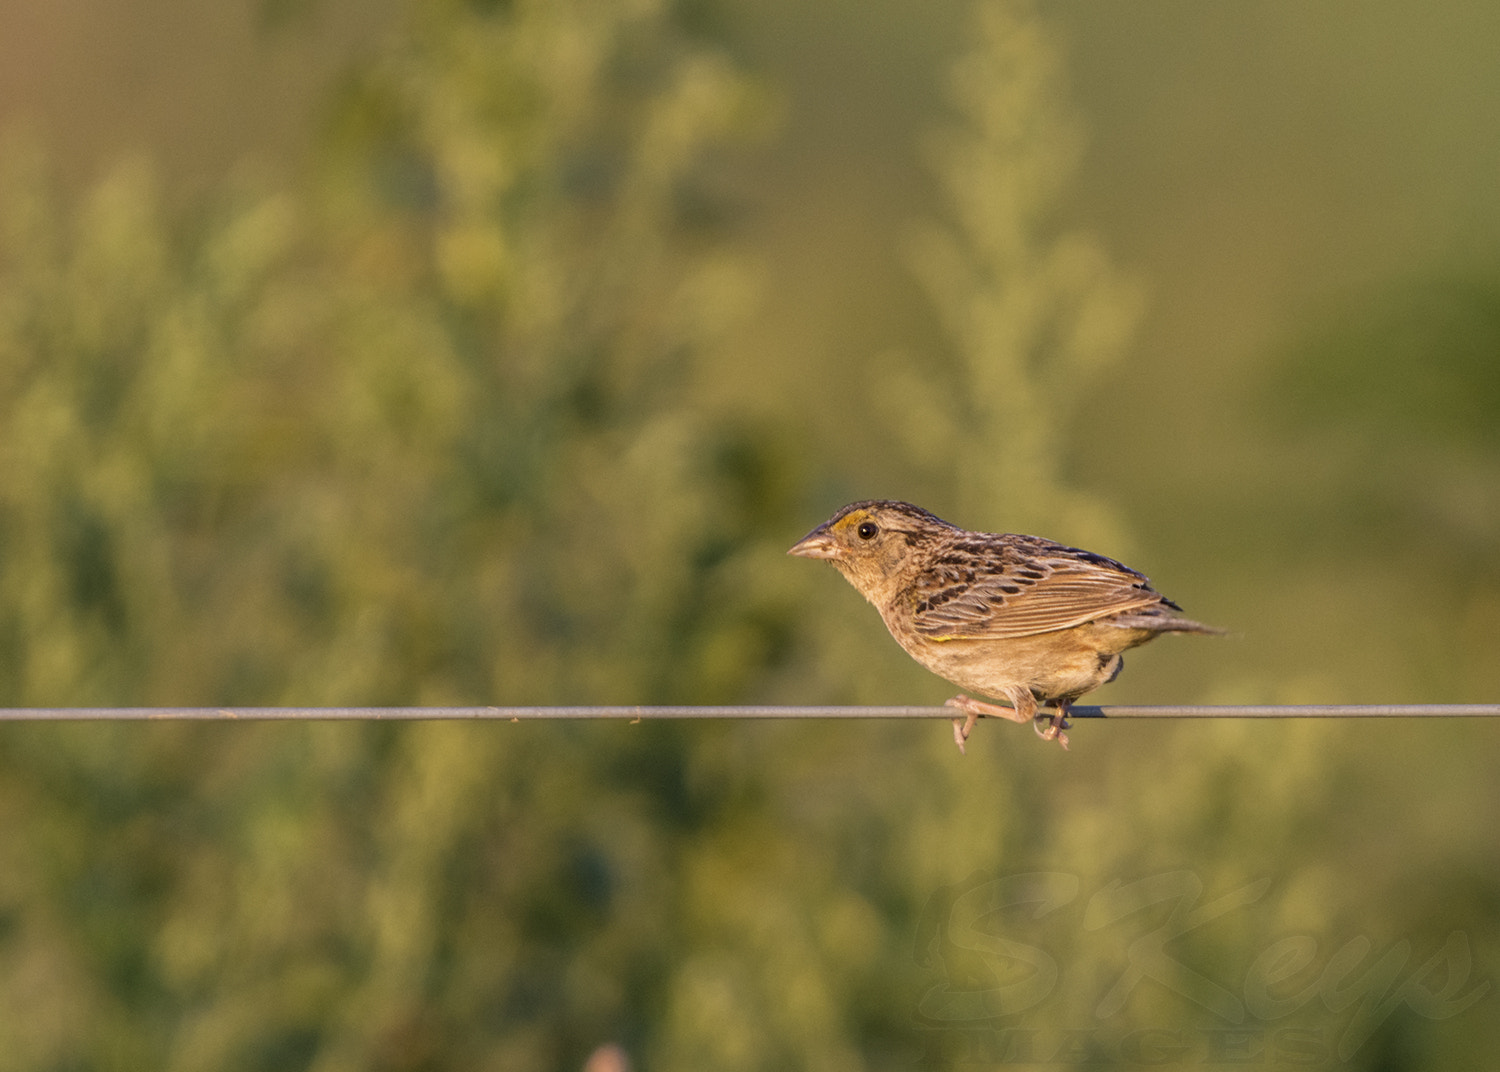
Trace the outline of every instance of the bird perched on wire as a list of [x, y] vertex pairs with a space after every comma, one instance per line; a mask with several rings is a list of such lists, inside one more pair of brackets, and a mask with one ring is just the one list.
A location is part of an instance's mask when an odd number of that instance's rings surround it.
[[[1032, 724], [1045, 739], [1056, 739], [1067, 748], [1068, 709], [1080, 696], [1117, 677], [1124, 662], [1121, 653], [1168, 632], [1219, 634], [1220, 630], [1183, 617], [1177, 605], [1154, 590], [1143, 575], [1110, 558], [1034, 536], [965, 531], [914, 505], [899, 501], [867, 500], [845, 506], [788, 550], [791, 555], [830, 561], [879, 612], [892, 636], [917, 662], [963, 689], [1008, 702], [1008, 708], [960, 694], [947, 702], [967, 717], [954, 720], [955, 739], [961, 752], [978, 716], [995, 716]], [[1037, 714], [1041, 705], [1053, 705], [1054, 715]]]

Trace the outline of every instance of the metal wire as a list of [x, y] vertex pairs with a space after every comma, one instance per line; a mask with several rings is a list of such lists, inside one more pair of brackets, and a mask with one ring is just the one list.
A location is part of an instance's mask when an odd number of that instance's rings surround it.
[[[510, 707], [246, 707], [0, 708], [0, 721], [325, 721], [391, 720], [412, 721], [465, 720], [529, 721], [533, 720], [802, 719], [859, 719], [954, 718], [955, 710], [944, 706], [544, 706]], [[1500, 704], [1419, 705], [1291, 705], [1073, 706], [1070, 719], [1238, 718], [1243, 719], [1500, 717]]]

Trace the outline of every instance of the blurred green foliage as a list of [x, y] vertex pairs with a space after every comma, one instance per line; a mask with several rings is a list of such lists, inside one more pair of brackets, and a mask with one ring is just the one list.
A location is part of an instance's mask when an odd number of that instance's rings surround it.
[[[745, 254], [731, 174], [769, 127], [771, 94], [664, 3], [412, 3], [396, 35], [341, 90], [315, 169], [285, 188], [237, 178], [183, 211], [144, 164], [124, 164], [77, 197], [60, 191], [38, 146], [13, 139], [0, 154], [0, 692], [7, 705], [844, 702], [941, 700], [947, 688], [906, 661], [843, 581], [781, 552], [836, 506], [821, 490], [898, 477], [932, 490], [926, 504], [974, 526], [1008, 521], [1118, 550], [1131, 518], [1106, 485], [1073, 479], [1061, 435], [1123, 353], [1141, 298], [1092, 238], [1059, 220], [1057, 193], [1077, 165], [1079, 137], [1048, 30], [1026, 3], [984, 2], [953, 80], [955, 117], [933, 152], [949, 210], [924, 228], [912, 257], [946, 332], [942, 355], [886, 359], [858, 390], [899, 466], [831, 471], [851, 440], [840, 421], [748, 415], [714, 388], [730, 340], [755, 313], [761, 267]], [[935, 725], [306, 725], [6, 726], [0, 741], [0, 1069], [578, 1069], [598, 1044], [617, 1041], [642, 1069], [885, 1069], [1022, 1063], [1100, 1067], [1236, 1055], [1386, 1068], [1475, 1063], [1499, 1043], [1485, 997], [1500, 947], [1500, 878], [1484, 727], [1086, 727], [1070, 756], [990, 726], [962, 762]], [[1435, 318], [1459, 334], [1435, 380], [1377, 319], [1293, 362], [1278, 392], [1363, 429], [1391, 423], [1415, 391], [1439, 391], [1480, 441], [1492, 440], [1493, 302], [1473, 301]], [[1304, 699], [1304, 679], [1242, 673], [1159, 699]], [[1476, 646], [1500, 623], [1492, 561], [1466, 605]], [[1409, 768], [1442, 771], [1446, 791], [1412, 808]], [[753, 414], [777, 413], [778, 359], [767, 356]], [[1470, 549], [1494, 548], [1492, 498], [1464, 528]], [[1142, 660], [1229, 660], [1186, 642]], [[1464, 452], [1478, 486], [1494, 458]], [[1268, 587], [1252, 574], [1224, 608]]]
[[947, 380], [948, 390], [922, 429], [929, 442], [964, 446], [956, 456], [957, 504], [975, 517], [1005, 502], [1007, 527], [1026, 532], [1062, 525], [1081, 543], [1119, 545], [1122, 533], [1095, 496], [1066, 484], [1058, 433], [1072, 424], [1100, 369], [1118, 359], [1139, 310], [1139, 289], [1120, 277], [1093, 235], [1063, 230], [1056, 218], [1058, 202], [1077, 166], [1082, 141], [1078, 121], [1067, 108], [1061, 54], [1041, 23], [1025, 7], [999, 4], [978, 7], [973, 47], [954, 67], [951, 90], [962, 126], [935, 140], [936, 171], [951, 206], [952, 225], [926, 229], [913, 258], [949, 334], [957, 360], [949, 377], [935, 377], [930, 362], [901, 387], [908, 400], [925, 383]]
[[[1500, 497], [1492, 494], [1500, 474], [1500, 293], [1491, 282], [1470, 278], [1419, 279], [1326, 315], [1310, 336], [1287, 348], [1267, 387], [1284, 432], [1297, 428], [1334, 460], [1327, 474], [1363, 506], [1348, 517], [1340, 538], [1360, 539], [1358, 519], [1380, 512], [1393, 517], [1405, 536], [1442, 555], [1443, 562], [1464, 561], [1490, 587], [1497, 581], [1493, 534], [1500, 528]], [[1384, 539], [1388, 531], [1383, 524], [1365, 531]]]

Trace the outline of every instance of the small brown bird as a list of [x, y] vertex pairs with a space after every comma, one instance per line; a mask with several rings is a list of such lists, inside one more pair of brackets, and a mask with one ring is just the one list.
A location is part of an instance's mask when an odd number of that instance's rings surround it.
[[[965, 531], [905, 501], [869, 500], [847, 505], [788, 550], [791, 555], [829, 560], [880, 613], [894, 639], [923, 666], [963, 688], [1009, 702], [1008, 708], [960, 695], [947, 702], [967, 717], [954, 720], [955, 739], [962, 753], [977, 716], [996, 716], [1034, 725], [1040, 734], [1067, 747], [1068, 709], [1080, 696], [1115, 678], [1124, 664], [1121, 653], [1167, 632], [1218, 634], [1222, 631], [1181, 616], [1179, 606], [1154, 590], [1145, 576], [1108, 557], [1032, 536]], [[1038, 705], [1054, 705], [1055, 715], [1038, 715]]]

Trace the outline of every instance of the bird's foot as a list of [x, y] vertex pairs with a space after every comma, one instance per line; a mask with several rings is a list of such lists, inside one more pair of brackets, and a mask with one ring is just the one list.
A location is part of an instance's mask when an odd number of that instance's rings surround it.
[[946, 706], [952, 707], [965, 713], [965, 717], [962, 721], [958, 719], [953, 720], [954, 738], [962, 755], [966, 753], [966, 742], [978, 717], [998, 717], [1019, 722], [1030, 722], [1035, 709], [1034, 703], [1029, 711], [989, 703], [961, 694], [946, 701]]
[[955, 742], [961, 754], [966, 754], [966, 742], [978, 717], [974, 712], [970, 711], [964, 719], [953, 718], [953, 729]]
[[1041, 714], [1036, 715], [1033, 721], [1033, 729], [1045, 740], [1057, 740], [1064, 750], [1068, 749], [1069, 740], [1066, 732], [1071, 726], [1066, 717], [1071, 705], [1065, 701], [1057, 703], [1055, 713], [1051, 715]]

